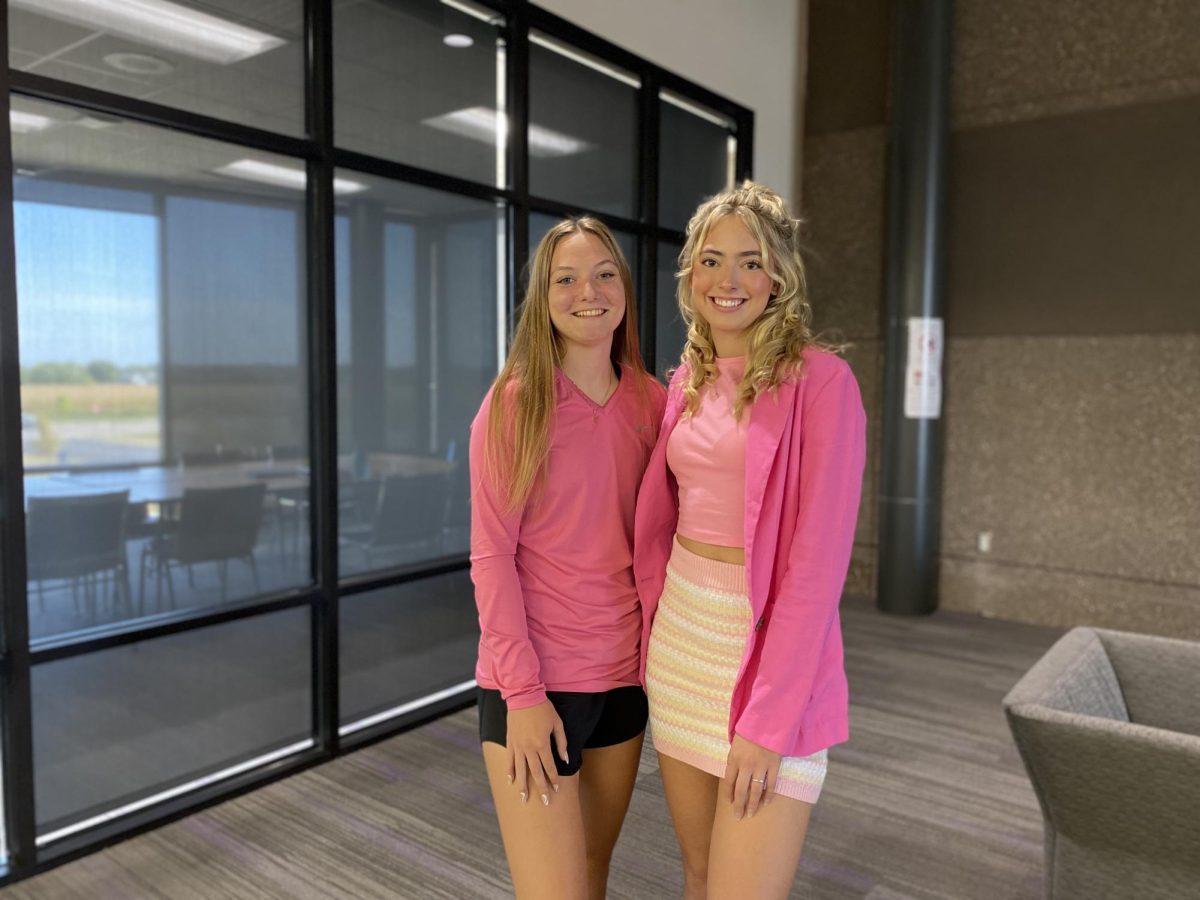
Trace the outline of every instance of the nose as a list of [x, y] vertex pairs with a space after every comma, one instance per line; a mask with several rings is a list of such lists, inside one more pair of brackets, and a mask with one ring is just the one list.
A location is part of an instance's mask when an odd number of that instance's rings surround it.
[[582, 295], [585, 300], [591, 301], [596, 298], [596, 293], [595, 286], [591, 279], [585, 279], [582, 283]]

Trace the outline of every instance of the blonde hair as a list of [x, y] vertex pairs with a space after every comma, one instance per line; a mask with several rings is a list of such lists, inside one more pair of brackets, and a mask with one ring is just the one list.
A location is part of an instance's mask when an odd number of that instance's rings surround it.
[[533, 495], [545, 471], [556, 403], [554, 374], [564, 352], [563, 340], [551, 321], [549, 303], [550, 274], [554, 253], [563, 240], [579, 233], [598, 238], [614, 260], [625, 296], [625, 314], [613, 334], [610, 358], [615, 365], [631, 370], [643, 403], [648, 409], [647, 373], [640, 353], [634, 287], [629, 265], [609, 229], [595, 217], [583, 216], [560, 221], [542, 237], [529, 263], [526, 290], [506, 364], [493, 383], [486, 444], [486, 468], [493, 485], [506, 496], [509, 512], [523, 507]]
[[776, 388], [786, 379], [800, 375], [803, 352], [810, 347], [839, 351], [845, 347], [818, 341], [811, 329], [812, 311], [808, 300], [805, 269], [800, 252], [800, 220], [791, 217], [781, 197], [768, 187], [748, 180], [737, 187], [709, 198], [698, 207], [688, 224], [686, 241], [679, 257], [677, 300], [688, 333], [680, 363], [688, 369], [684, 384], [685, 414], [694, 413], [699, 406], [699, 389], [717, 378], [715, 350], [709, 325], [693, 308], [691, 276], [712, 227], [726, 216], [737, 216], [758, 243], [764, 269], [773, 282], [771, 295], [762, 314], [750, 328], [747, 342], [745, 373], [735, 396], [733, 411], [736, 418], [763, 393]]

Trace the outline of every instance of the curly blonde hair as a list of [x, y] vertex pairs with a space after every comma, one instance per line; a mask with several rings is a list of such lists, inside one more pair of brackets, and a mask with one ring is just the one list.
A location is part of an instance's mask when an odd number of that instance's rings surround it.
[[737, 216], [757, 241], [765, 270], [774, 284], [764, 311], [750, 329], [747, 342], [745, 372], [734, 401], [733, 411], [736, 418], [763, 393], [775, 389], [782, 381], [800, 375], [803, 353], [809, 346], [840, 352], [844, 346], [820, 342], [811, 331], [812, 311], [808, 300], [805, 269], [800, 250], [800, 220], [791, 216], [781, 196], [766, 186], [747, 180], [737, 187], [709, 198], [698, 207], [688, 224], [686, 241], [679, 258], [677, 301], [688, 332], [680, 363], [688, 370], [683, 386], [686, 415], [698, 409], [700, 387], [717, 379], [716, 355], [710, 328], [693, 306], [691, 276], [712, 227], [725, 216]]

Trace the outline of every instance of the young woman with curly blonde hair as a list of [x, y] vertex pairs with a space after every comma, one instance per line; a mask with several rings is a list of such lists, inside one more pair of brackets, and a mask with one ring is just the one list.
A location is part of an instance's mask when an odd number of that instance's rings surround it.
[[480, 733], [484, 757], [517, 898], [603, 899], [610, 859], [634, 786], [647, 713], [639, 675], [641, 619], [632, 571], [632, 536], [636, 493], [655, 440], [665, 398], [663, 388], [645, 371], [639, 351], [633, 287], [629, 268], [609, 230], [595, 218], [586, 217], [559, 222], [540, 241], [531, 264], [528, 286], [510, 355], [473, 422], [470, 449], [472, 497], [471, 563], [481, 627], [478, 666]]
[[671, 380], [664, 420], [637, 501], [634, 566], [643, 612], [643, 679], [649, 699], [650, 728], [685, 869], [686, 898], [786, 898], [797, 868], [810, 814], [824, 782], [827, 748], [847, 738], [847, 692], [837, 607], [847, 570], [859, 504], [865, 453], [865, 419], [858, 387], [847, 364], [814, 337], [799, 246], [799, 227], [777, 193], [748, 181], [703, 203], [689, 222], [678, 275], [678, 302], [689, 331], [680, 366]]

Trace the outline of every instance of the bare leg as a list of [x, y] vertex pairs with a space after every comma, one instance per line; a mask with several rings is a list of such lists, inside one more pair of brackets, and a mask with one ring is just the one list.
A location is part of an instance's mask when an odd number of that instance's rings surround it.
[[[704, 900], [708, 895], [708, 879], [710, 846], [717, 803], [719, 779], [690, 765], [659, 753], [658, 757], [666, 799], [683, 859], [685, 900]], [[743, 898], [753, 897], [753, 893], [745, 892]]]
[[[786, 900], [792, 887], [812, 809], [812, 804], [776, 795], [765, 808], [761, 807], [752, 817], [736, 820], [729, 802], [718, 802], [709, 853], [708, 886], [710, 900], [741, 900], [752, 897], [756, 900]], [[722, 783], [722, 791], [729, 790], [729, 785]]]
[[560, 778], [560, 792], [550, 795], [550, 805], [544, 806], [536, 795], [523, 803], [516, 788], [507, 781], [507, 754], [505, 748], [493, 742], [483, 742], [483, 754], [516, 896], [520, 900], [584, 900], [588, 897], [586, 852], [578, 775]]
[[588, 894], [590, 900], [604, 900], [611, 858], [629, 803], [636, 779], [644, 733], [628, 741], [607, 747], [584, 750], [579, 789], [587, 856]]

